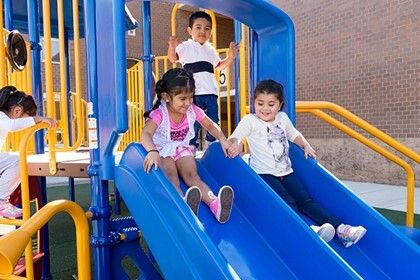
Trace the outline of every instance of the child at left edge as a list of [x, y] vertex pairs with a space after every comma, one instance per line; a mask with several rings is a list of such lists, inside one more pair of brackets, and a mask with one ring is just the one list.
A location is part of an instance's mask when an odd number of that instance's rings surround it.
[[[0, 150], [4, 144], [8, 133], [20, 130], [31, 126], [37, 123], [42, 122], [49, 124], [49, 128], [55, 128], [57, 125], [57, 121], [47, 117], [37, 116], [37, 106], [32, 96], [26, 94], [25, 92], [17, 90], [14, 86], [6, 86], [0, 89]], [[0, 216], [8, 218], [17, 218], [22, 216], [22, 210], [9, 202], [9, 197], [20, 184], [20, 171], [19, 156], [14, 153], [0, 153]]]
[[[193, 103], [195, 84], [192, 73], [180, 68], [175, 68], [167, 71], [157, 83], [155, 88], [157, 99], [152, 109], [145, 113], [146, 122], [141, 135], [141, 142], [147, 153], [144, 162], [144, 170], [149, 173], [152, 167], [156, 169], [160, 167], [179, 193], [197, 216], [201, 198], [221, 224], [227, 222], [230, 216], [234, 196], [233, 189], [229, 186], [223, 186], [216, 197], [206, 183], [202, 181], [197, 172], [197, 166], [189, 142], [194, 136], [194, 124], [196, 120], [219, 140], [226, 157], [226, 151], [231, 144], [226, 138], [218, 125], [209, 119], [200, 108]], [[179, 174], [189, 188], [184, 196], [180, 187]]]

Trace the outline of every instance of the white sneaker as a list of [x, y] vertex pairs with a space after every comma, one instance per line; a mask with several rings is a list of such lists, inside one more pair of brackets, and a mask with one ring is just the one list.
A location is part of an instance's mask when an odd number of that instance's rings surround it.
[[188, 188], [183, 199], [189, 206], [196, 216], [198, 216], [198, 211], [199, 205], [201, 201], [202, 195], [201, 196], [201, 191], [198, 187], [194, 186]]
[[337, 236], [338, 236], [340, 240], [346, 248], [351, 246], [351, 245], [355, 244], [364, 236], [367, 231], [364, 227], [360, 226], [356, 226], [358, 227], [342, 224], [337, 227]]
[[335, 231], [334, 227], [330, 224], [328, 223], [326, 223], [320, 226], [311, 225], [310, 227], [318, 234], [318, 236], [326, 242], [328, 243], [329, 242], [333, 239], [335, 235]]
[[22, 216], [22, 209], [19, 208], [13, 205], [8, 201], [7, 200], [5, 201], [0, 201], [0, 216], [2, 216], [8, 218], [17, 218]]

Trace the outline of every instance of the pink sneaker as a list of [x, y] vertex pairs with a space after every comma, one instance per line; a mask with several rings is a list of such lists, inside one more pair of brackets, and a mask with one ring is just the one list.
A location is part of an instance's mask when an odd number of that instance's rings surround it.
[[22, 210], [13, 205], [8, 201], [7, 200], [5, 201], [0, 201], [0, 216], [2, 216], [8, 218], [17, 218], [22, 216]]
[[232, 207], [233, 203], [234, 194], [233, 189], [229, 186], [223, 186], [220, 190], [218, 196], [212, 201], [210, 205], [210, 209], [220, 223], [226, 223], [230, 217]]

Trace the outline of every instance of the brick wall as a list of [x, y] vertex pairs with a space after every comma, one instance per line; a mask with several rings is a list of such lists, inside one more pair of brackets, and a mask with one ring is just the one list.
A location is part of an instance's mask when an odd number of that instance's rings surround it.
[[[348, 109], [396, 138], [420, 138], [420, 1], [407, 1], [378, 0], [362, 1], [272, 1], [292, 17], [296, 30], [296, 38], [297, 94], [298, 100], [325, 100], [334, 102]], [[314, 126], [312, 121], [305, 118], [299, 122], [311, 137], [322, 138], [333, 138], [340, 137], [339, 133], [322, 126]]]
[[[288, 1], [272, 0], [293, 19], [296, 31], [296, 88], [297, 100], [331, 101], [344, 107], [398, 140], [416, 152], [420, 151], [420, 1], [407, 1], [378, 0], [362, 1]], [[344, 179], [351, 179], [404, 185], [406, 181], [405, 172], [399, 167], [368, 149], [336, 129], [325, 124], [317, 118], [308, 114], [297, 114], [297, 125], [315, 147], [320, 155], [319, 161], [336, 175]], [[420, 177], [420, 166], [402, 156], [406, 160], [414, 167], [417, 177]], [[420, 185], [420, 180], [416, 179], [417, 185]]]

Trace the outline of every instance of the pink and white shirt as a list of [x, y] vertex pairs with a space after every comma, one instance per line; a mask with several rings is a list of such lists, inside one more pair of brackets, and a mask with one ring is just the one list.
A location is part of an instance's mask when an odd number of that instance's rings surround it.
[[162, 104], [155, 110], [150, 113], [150, 118], [158, 127], [153, 137], [153, 141], [159, 151], [160, 155], [163, 157], [171, 156], [175, 154], [177, 148], [180, 147], [189, 146], [189, 142], [194, 136], [194, 124], [196, 120], [200, 121], [204, 119], [205, 115], [204, 111], [197, 106], [193, 104], [190, 106], [180, 123], [176, 124], [170, 117], [167, 108], [166, 102], [162, 100]]

